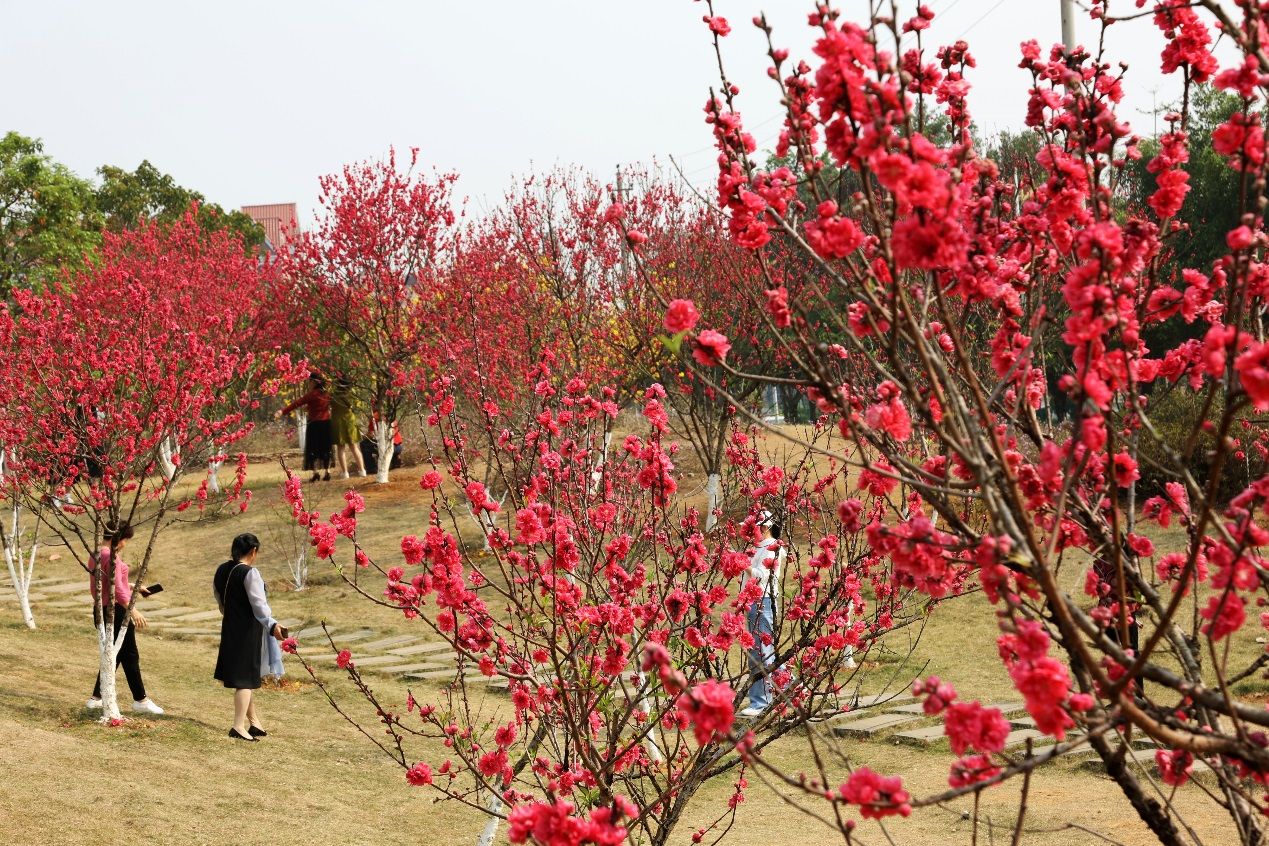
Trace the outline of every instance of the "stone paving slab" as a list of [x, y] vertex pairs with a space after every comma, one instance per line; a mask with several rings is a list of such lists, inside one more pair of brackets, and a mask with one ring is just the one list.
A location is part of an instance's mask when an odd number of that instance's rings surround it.
[[179, 627], [177, 628], [165, 629], [164, 633], [171, 634], [178, 634], [194, 636], [206, 636], [219, 637], [221, 632], [218, 630], [196, 627]]
[[323, 631], [322, 627], [320, 626], [311, 626], [294, 633], [294, 636], [300, 639], [322, 635]]
[[422, 638], [416, 635], [396, 635], [371, 642], [360, 644], [358, 648], [364, 650], [383, 650], [390, 647], [404, 646], [408, 644], [420, 641]]
[[1025, 728], [1012, 731], [1007, 735], [1004, 746], [1005, 750], [1024, 746], [1027, 740], [1033, 740], [1033, 746], [1046, 745], [1052, 745], [1052, 738], [1033, 728]]
[[925, 716], [924, 703], [920, 702], [914, 702], [886, 708], [887, 713], [906, 714]]
[[72, 583], [48, 584], [44, 584], [40, 585], [40, 590], [45, 593], [54, 594], [62, 594], [81, 591], [87, 594], [89, 590], [87, 586], [78, 582], [70, 582]]
[[301, 625], [303, 620], [295, 618], [286, 618], [278, 620], [280, 624], [288, 629], [292, 629]]
[[62, 599], [45, 603], [46, 607], [59, 609], [80, 608], [92, 608], [92, 601]]
[[[1131, 749], [1125, 756], [1125, 761], [1129, 764], [1138, 764], [1152, 771], [1155, 771], [1155, 749]], [[1083, 769], [1098, 771], [1104, 771], [1104, 761], [1094, 752], [1087, 756], [1079, 759], [1079, 766]], [[1210, 771], [1210, 767], [1201, 761], [1195, 760], [1194, 771]]]
[[946, 739], [943, 724], [910, 730], [896, 733], [893, 738], [902, 742], [923, 746], [933, 745]]
[[203, 622], [215, 619], [221, 618], [223, 613], [218, 610], [205, 610], [194, 613], [186, 614], [173, 618], [173, 622], [188, 623], [192, 623]]
[[844, 706], [850, 706], [854, 710], [872, 707], [879, 705], [896, 705], [914, 701], [916, 697], [909, 693], [898, 692], [890, 694], [883, 694], [860, 696], [857, 703], [853, 701], [852, 693], [843, 692], [838, 696]]
[[833, 734], [840, 736], [858, 736], [866, 738], [872, 738], [889, 729], [919, 721], [923, 718], [904, 714], [882, 714], [846, 722], [832, 723]]
[[[38, 586], [48, 584], [59, 584], [67, 582], [64, 578], [52, 577], [41, 577], [35, 576], [30, 581], [30, 586]], [[8, 588], [12, 588], [14, 583], [10, 580], [6, 574], [4, 578], [0, 580], [0, 587]]]
[[149, 618], [161, 619], [168, 618], [195, 611], [196, 609], [191, 606], [162, 606], [152, 609], [143, 609], [143, 613]]
[[[17, 602], [17, 596], [16, 592], [9, 592], [5, 593], [0, 593], [0, 601]], [[47, 598], [45, 594], [32, 591], [28, 596], [28, 601], [35, 602], [43, 600]]]
[[377, 669], [388, 665], [399, 664], [401, 660], [399, 656], [382, 655], [370, 656], [361, 658], [354, 655], [353, 660], [357, 667], [373, 667]]
[[[455, 668], [444, 669], [414, 673], [407, 673], [405, 678], [421, 680], [456, 679], [457, 675]], [[487, 683], [498, 677], [488, 677], [478, 673], [467, 673], [464, 678], [465, 682], [469, 684], [480, 683]]]
[[[376, 632], [374, 630], [365, 629], [346, 633], [339, 633], [333, 634], [331, 639], [338, 644], [350, 643], [362, 640], [373, 636]], [[320, 627], [317, 632], [320, 634]]]
[[422, 663], [410, 663], [391, 666], [376, 667], [376, 671], [395, 674], [415, 673], [439, 670], [445, 670], [452, 672], [453, 668], [437, 662], [426, 662]]
[[417, 655], [452, 649], [448, 642], [434, 642], [409, 646], [393, 648], [386, 650], [388, 653], [404, 656]]
[[[314, 638], [312, 644], [318, 649], [330, 649], [320, 628], [312, 629], [306, 629], [293, 635], [300, 641], [302, 647], [306, 638]], [[362, 631], [343, 634], [332, 632], [331, 639], [337, 646], [342, 646], [373, 635], [374, 631]], [[316, 655], [314, 660], [334, 660], [334, 653], [327, 656]]]

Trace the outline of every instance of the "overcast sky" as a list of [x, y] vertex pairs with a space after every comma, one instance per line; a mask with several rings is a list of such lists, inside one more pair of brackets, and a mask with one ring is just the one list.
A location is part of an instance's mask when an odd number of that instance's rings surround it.
[[[43, 138], [48, 153], [86, 176], [103, 162], [132, 168], [144, 158], [221, 205], [298, 201], [303, 216], [315, 206], [318, 176], [350, 162], [417, 145], [424, 163], [462, 174], [459, 190], [476, 210], [499, 199], [513, 175], [574, 162], [607, 176], [619, 163], [677, 158], [693, 182], [709, 182], [714, 154], [701, 109], [717, 74], [700, 3], [681, 0], [287, 0], [198, 3], [151, 0], [0, 0], [0, 54], [6, 82], [0, 89], [0, 127]], [[1022, 126], [1028, 76], [1017, 68], [1019, 42], [1034, 36], [1046, 47], [1060, 38], [1059, 0], [926, 0], [937, 16], [926, 44], [966, 39], [978, 61], [970, 107], [984, 132]], [[749, 19], [762, 8], [776, 27], [776, 41], [807, 57], [812, 34], [805, 21], [812, 0], [717, 0], [716, 7], [735, 27], [724, 41], [729, 72], [742, 88], [740, 105], [761, 143], [775, 138], [778, 103], [765, 74], [764, 45]], [[1176, 80], [1159, 75], [1160, 36], [1148, 19], [1111, 28], [1111, 53], [1129, 64], [1131, 100], [1123, 114], [1144, 134], [1150, 131], [1151, 88], [1162, 103], [1177, 93]], [[1082, 15], [1076, 29], [1082, 41], [1097, 38], [1094, 23]], [[866, 0], [839, 0], [846, 13], [867, 8]], [[1111, 9], [1133, 11], [1131, 0], [1116, 0]]]

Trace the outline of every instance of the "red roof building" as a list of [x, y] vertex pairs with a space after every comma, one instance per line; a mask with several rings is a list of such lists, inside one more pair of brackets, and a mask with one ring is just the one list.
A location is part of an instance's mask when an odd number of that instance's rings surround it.
[[296, 237], [299, 231], [297, 207], [295, 203], [252, 205], [242, 207], [241, 211], [260, 225], [263, 229], [268, 243], [267, 250], [280, 250]]

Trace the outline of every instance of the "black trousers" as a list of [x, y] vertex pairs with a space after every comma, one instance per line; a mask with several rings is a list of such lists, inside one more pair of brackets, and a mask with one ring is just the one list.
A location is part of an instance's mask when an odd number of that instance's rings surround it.
[[[147, 698], [139, 664], [139, 655], [136, 643], [134, 626], [129, 620], [125, 635], [116, 657], [116, 666], [122, 665], [134, 701], [141, 701]], [[114, 637], [118, 637], [120, 628], [124, 621], [128, 619], [127, 608], [116, 604], [114, 614]], [[100, 677], [99, 675], [92, 694], [95, 699], [100, 697]]]

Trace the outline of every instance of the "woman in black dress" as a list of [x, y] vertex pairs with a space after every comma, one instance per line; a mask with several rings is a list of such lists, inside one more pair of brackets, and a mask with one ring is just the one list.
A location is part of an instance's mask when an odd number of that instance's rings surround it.
[[287, 636], [286, 630], [274, 620], [266, 600], [264, 581], [254, 564], [260, 545], [255, 535], [244, 533], [233, 539], [230, 559], [218, 567], [213, 580], [213, 589], [223, 615], [219, 652], [214, 677], [228, 688], [234, 689], [234, 724], [228, 735], [236, 739], [254, 741], [268, 734], [259, 723], [254, 707], [254, 690], [260, 688], [263, 675], [280, 675], [282, 670], [278, 642]]

